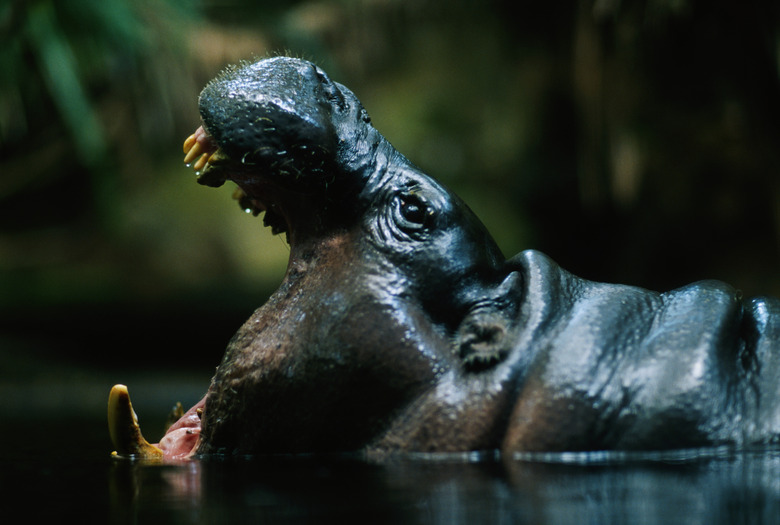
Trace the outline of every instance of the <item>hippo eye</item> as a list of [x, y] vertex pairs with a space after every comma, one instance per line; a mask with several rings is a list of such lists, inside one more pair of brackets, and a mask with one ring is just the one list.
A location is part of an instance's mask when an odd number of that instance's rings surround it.
[[429, 205], [426, 200], [417, 195], [411, 194], [397, 195], [395, 201], [396, 222], [401, 230], [409, 232], [417, 231], [425, 228], [429, 220], [433, 215], [433, 210]]
[[426, 208], [417, 202], [411, 202], [407, 200], [401, 199], [400, 205], [401, 207], [401, 213], [406, 220], [412, 223], [424, 224], [426, 216]]

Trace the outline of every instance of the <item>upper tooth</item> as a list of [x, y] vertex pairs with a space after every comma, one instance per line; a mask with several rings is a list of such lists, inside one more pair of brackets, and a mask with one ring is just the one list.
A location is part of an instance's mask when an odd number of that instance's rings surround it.
[[189, 150], [186, 154], [184, 160], [184, 164], [189, 164], [193, 162], [202, 152], [203, 154], [203, 148], [200, 142], [196, 140]]
[[183, 152], [186, 154], [190, 151], [192, 147], [197, 141], [197, 137], [195, 133], [194, 133], [188, 137], [184, 142], [183, 147]]
[[210, 159], [211, 155], [207, 153], [203, 153], [193, 165], [193, 169], [197, 171], [201, 171], [206, 165]]

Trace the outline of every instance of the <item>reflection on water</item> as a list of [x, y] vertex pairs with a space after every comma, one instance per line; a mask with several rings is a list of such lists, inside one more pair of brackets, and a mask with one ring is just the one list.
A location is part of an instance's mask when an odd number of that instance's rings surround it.
[[669, 460], [599, 460], [597, 464], [483, 459], [477, 462], [454, 459], [406, 459], [377, 464], [351, 458], [238, 458], [201, 460], [180, 466], [154, 466], [124, 461], [115, 462], [111, 469], [112, 497], [111, 510], [114, 523], [137, 522], [159, 519], [176, 523], [201, 523], [339, 521], [351, 516], [373, 522], [412, 523], [665, 523], [770, 523], [780, 519], [780, 452], [772, 450]]
[[549, 456], [531, 459], [408, 458], [372, 462], [346, 457], [211, 458], [178, 465], [153, 465], [111, 459], [104, 421], [12, 421], [12, 438], [5, 432], [0, 453], [0, 478], [4, 510], [22, 509], [29, 523], [45, 518], [78, 517], [82, 523], [245, 523], [338, 522], [353, 518], [370, 523], [421, 523], [425, 524], [494, 523], [546, 524], [567, 523], [697, 524], [780, 523], [780, 449], [741, 452], [713, 451], [703, 454], [690, 451], [670, 457]]

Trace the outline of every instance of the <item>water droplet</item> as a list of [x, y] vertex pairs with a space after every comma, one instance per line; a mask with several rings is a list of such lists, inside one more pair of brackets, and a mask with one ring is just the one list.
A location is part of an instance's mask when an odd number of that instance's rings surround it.
[[185, 163], [185, 167], [188, 168], [190, 168], [192, 165], [192, 163]]

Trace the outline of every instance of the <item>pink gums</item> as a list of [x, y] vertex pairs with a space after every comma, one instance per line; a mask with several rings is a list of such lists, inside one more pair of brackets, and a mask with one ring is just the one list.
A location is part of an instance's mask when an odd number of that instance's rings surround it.
[[211, 136], [206, 132], [203, 126], [199, 126], [194, 133], [195, 139], [201, 146], [206, 153], [212, 153], [217, 150], [217, 146], [215, 142]]
[[194, 455], [199, 441], [201, 429], [201, 414], [207, 398], [204, 397], [192, 407], [177, 421], [168, 429], [163, 437], [157, 445], [163, 452], [163, 457], [167, 460], [178, 460], [187, 459]]

